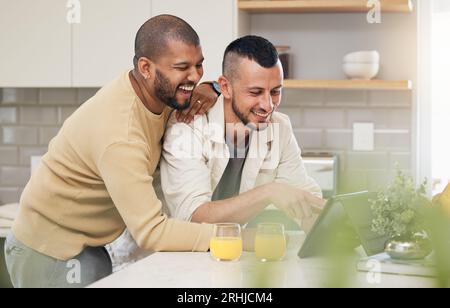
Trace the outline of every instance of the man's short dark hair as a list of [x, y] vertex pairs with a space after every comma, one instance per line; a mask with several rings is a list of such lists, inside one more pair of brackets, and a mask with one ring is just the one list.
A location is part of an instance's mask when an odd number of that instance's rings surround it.
[[270, 68], [276, 65], [279, 59], [278, 53], [274, 45], [266, 39], [258, 36], [249, 35], [239, 38], [228, 45], [225, 51], [222, 65], [223, 75], [228, 78], [231, 79], [235, 78], [237, 72], [240, 59], [238, 58], [245, 58], [257, 62], [261, 67]]
[[137, 33], [135, 41], [135, 49], [134, 66], [137, 67], [138, 60], [142, 57], [146, 57], [152, 61], [157, 61], [167, 48], [168, 42], [171, 40], [180, 41], [192, 46], [200, 46], [200, 41], [198, 35], [194, 29], [186, 22], [182, 19], [178, 17], [170, 15], [159, 15], [150, 19], [142, 25]]

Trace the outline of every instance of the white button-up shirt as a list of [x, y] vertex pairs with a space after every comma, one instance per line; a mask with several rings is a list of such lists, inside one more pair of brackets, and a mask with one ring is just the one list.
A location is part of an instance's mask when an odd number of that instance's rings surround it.
[[[223, 97], [220, 97], [214, 107], [205, 116], [197, 117], [191, 124], [178, 123], [173, 113], [170, 118], [164, 139], [163, 154], [160, 165], [162, 190], [164, 194], [166, 204], [172, 216], [183, 220], [190, 220], [196, 209], [202, 205], [211, 201], [213, 193], [224, 173], [230, 157], [230, 153], [225, 140], [225, 118]], [[275, 112], [270, 123], [266, 129], [259, 131], [253, 131], [251, 135], [249, 149], [242, 173], [240, 191], [242, 193], [261, 185], [273, 182], [286, 183], [309, 192], [317, 196], [322, 197], [321, 189], [315, 181], [307, 175], [301, 156], [301, 152], [293, 132], [289, 117], [281, 113]]]

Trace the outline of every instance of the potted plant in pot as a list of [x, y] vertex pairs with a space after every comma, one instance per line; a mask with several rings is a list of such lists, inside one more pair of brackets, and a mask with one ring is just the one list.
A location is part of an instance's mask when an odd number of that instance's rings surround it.
[[422, 259], [431, 253], [431, 244], [425, 231], [426, 225], [427, 209], [431, 204], [426, 195], [426, 179], [417, 189], [411, 176], [406, 176], [401, 170], [397, 168], [397, 175], [391, 184], [383, 191], [379, 192], [374, 200], [370, 200], [371, 206], [374, 216], [372, 223], [372, 231], [389, 238], [386, 244], [385, 250], [392, 258], [401, 259]]

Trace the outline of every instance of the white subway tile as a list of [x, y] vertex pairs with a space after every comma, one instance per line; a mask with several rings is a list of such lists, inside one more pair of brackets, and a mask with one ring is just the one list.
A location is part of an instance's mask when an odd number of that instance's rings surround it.
[[18, 151], [16, 147], [0, 147], [0, 165], [14, 165], [18, 163]]
[[28, 181], [30, 177], [30, 168], [22, 167], [10, 167], [4, 166], [0, 168], [0, 185], [5, 186], [25, 186]]
[[59, 110], [59, 124], [63, 124], [67, 118], [71, 116], [77, 109], [79, 107], [60, 107]]
[[19, 151], [20, 155], [20, 164], [24, 166], [30, 166], [31, 164], [31, 156], [40, 156], [44, 155], [47, 151], [47, 147], [20, 147]]
[[325, 105], [331, 107], [361, 107], [367, 105], [367, 95], [365, 91], [361, 91], [359, 90], [355, 91], [337, 90], [330, 90], [325, 92]]
[[303, 123], [302, 127], [309, 128], [345, 128], [345, 114], [344, 110], [340, 109], [332, 109], [306, 108], [303, 112]]
[[99, 89], [97, 88], [81, 88], [79, 89], [78, 90], [77, 96], [78, 98], [78, 104], [80, 105], [84, 103], [92, 97], [97, 93]]
[[56, 125], [58, 122], [58, 109], [55, 107], [44, 107], [39, 106], [35, 107], [20, 107], [20, 123], [23, 124], [49, 125]]
[[308, 151], [310, 151], [310, 149], [319, 148], [323, 146], [323, 133], [321, 129], [296, 129], [294, 132], [295, 135], [298, 143], [303, 152]]
[[403, 134], [405, 133], [396, 134], [398, 133], [375, 133], [375, 148], [378, 150], [404, 151], [411, 151], [411, 144], [412, 142], [410, 133]]
[[4, 104], [37, 104], [39, 97], [38, 93], [38, 89], [26, 88], [4, 88], [2, 92], [2, 96], [1, 103]]
[[16, 108], [10, 107], [1, 107], [0, 110], [0, 124], [12, 124], [16, 123], [17, 119], [17, 112]]
[[368, 101], [370, 106], [396, 107], [410, 107], [412, 104], [412, 93], [409, 91], [369, 91], [368, 96]]
[[352, 133], [351, 131], [339, 130], [327, 130], [325, 134], [325, 146], [327, 149], [338, 150], [349, 150], [352, 148], [352, 144], [353, 140], [352, 137]]
[[300, 128], [302, 124], [303, 120], [303, 116], [300, 108], [288, 107], [279, 107], [277, 111], [284, 114], [288, 116], [291, 122], [293, 128]]
[[38, 144], [38, 129], [35, 127], [3, 127], [3, 143], [10, 145], [34, 145]]
[[40, 96], [39, 100], [40, 104], [47, 105], [78, 105], [78, 96], [77, 89], [61, 88], [63, 89], [50, 88], [52, 89], [40, 89]]
[[20, 198], [20, 189], [18, 188], [12, 188], [0, 187], [0, 205], [2, 205], [10, 203], [18, 203]]
[[59, 127], [43, 127], [39, 129], [39, 144], [47, 146], [51, 140], [52, 139], [57, 135], [60, 129]]
[[283, 97], [282, 106], [297, 106], [301, 107], [308, 106], [323, 106], [324, 102], [324, 91], [320, 90], [315, 90], [293, 89], [283, 89]]
[[389, 165], [389, 153], [385, 152], [357, 152], [351, 151], [347, 153], [347, 169], [358, 169], [362, 170], [377, 169], [388, 169]]

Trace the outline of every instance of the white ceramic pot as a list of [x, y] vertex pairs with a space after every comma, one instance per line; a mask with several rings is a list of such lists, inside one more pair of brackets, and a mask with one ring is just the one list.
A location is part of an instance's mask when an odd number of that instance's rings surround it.
[[349, 79], [358, 79], [369, 80], [373, 78], [378, 74], [380, 66], [379, 63], [344, 63], [343, 66], [344, 73], [346, 74]]
[[380, 61], [380, 55], [378, 51], [373, 50], [371, 51], [361, 51], [350, 53], [345, 56], [343, 60], [344, 63], [379, 63]]

